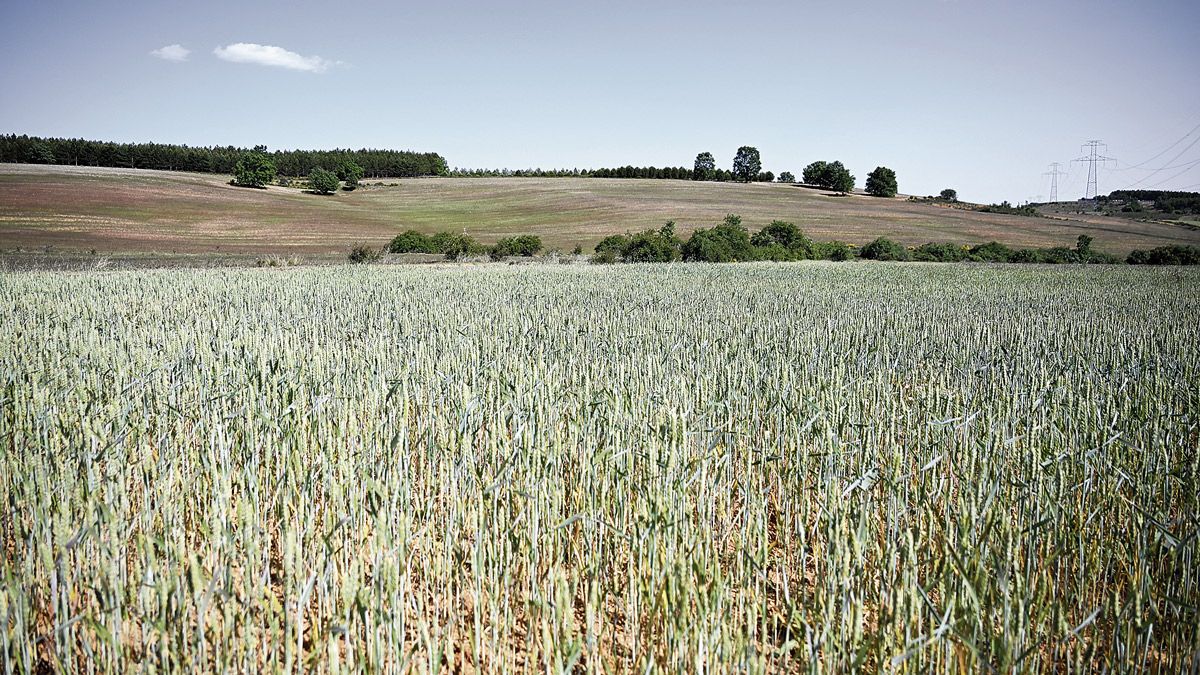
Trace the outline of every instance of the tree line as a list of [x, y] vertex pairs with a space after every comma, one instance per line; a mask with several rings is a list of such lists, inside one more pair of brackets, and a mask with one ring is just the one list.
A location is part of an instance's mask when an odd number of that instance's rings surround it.
[[1152, 202], [1152, 209], [1168, 214], [1200, 214], [1200, 193], [1194, 192], [1155, 190], [1119, 190], [1111, 193], [1107, 196], [1096, 196], [1097, 202], [1104, 204], [1115, 202], [1122, 202], [1126, 205], [1123, 211], [1143, 211], [1142, 202]]
[[0, 136], [0, 162], [50, 164], [168, 170], [208, 173], [232, 174], [237, 164], [248, 154], [256, 152], [267, 155], [280, 175], [300, 177], [309, 175], [314, 168], [339, 166], [346, 161], [353, 161], [363, 169], [365, 177], [406, 177], [447, 175], [448, 171], [445, 159], [438, 154], [379, 149], [279, 150], [268, 152], [265, 146], [246, 148], [231, 146], [197, 146], [151, 143], [120, 143], [71, 138], [49, 138], [11, 134]]

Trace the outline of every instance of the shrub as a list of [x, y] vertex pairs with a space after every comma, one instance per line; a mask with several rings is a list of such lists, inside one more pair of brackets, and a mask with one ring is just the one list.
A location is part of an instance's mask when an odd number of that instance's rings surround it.
[[880, 237], [863, 247], [860, 253], [860, 257], [867, 259], [885, 261], [902, 261], [909, 260], [910, 256], [908, 250], [903, 246], [886, 238]]
[[440, 253], [450, 260], [457, 260], [465, 257], [485, 254], [489, 250], [473, 238], [465, 234], [457, 234], [444, 231], [435, 234], [430, 239], [435, 253]]
[[618, 235], [610, 235], [601, 240], [594, 249], [597, 254], [602, 253], [611, 253], [615, 259], [622, 254], [628, 246], [631, 238], [630, 235], [616, 234]]
[[976, 245], [970, 249], [968, 259], [977, 262], [1010, 262], [1013, 256], [1013, 251], [1008, 247], [995, 241], [984, 244]]
[[610, 249], [602, 250], [597, 249], [595, 253], [590, 257], [589, 262], [593, 264], [613, 264], [619, 261], [616, 251]]
[[968, 254], [963, 247], [948, 243], [927, 243], [916, 247], [913, 252], [913, 260], [928, 262], [958, 262], [964, 260]]
[[729, 262], [753, 260], [757, 258], [755, 248], [751, 243], [749, 235], [738, 216], [729, 214], [721, 224], [711, 229], [697, 229], [682, 247], [682, 256], [684, 260], [711, 262]]
[[529, 257], [534, 255], [543, 248], [541, 237], [533, 235], [520, 235], [520, 236], [501, 238], [492, 248], [490, 252], [491, 257], [496, 260], [511, 256], [520, 256]]
[[1147, 251], [1139, 250], [1132, 251], [1125, 261], [1131, 264], [1166, 265], [1200, 265], [1200, 247], [1185, 245], [1169, 245], [1155, 248]]
[[627, 262], [669, 262], [678, 260], [681, 254], [682, 243], [675, 234], [675, 221], [668, 221], [658, 230], [648, 230], [634, 234], [629, 238], [622, 252], [623, 259]]
[[437, 252], [430, 238], [423, 234], [414, 230], [408, 230], [392, 239], [388, 247], [388, 251], [392, 253], [433, 253]]
[[[773, 260], [801, 260], [813, 257], [813, 242], [806, 237], [799, 228], [790, 222], [775, 220], [754, 235], [750, 240], [753, 245], [760, 248], [760, 252], [765, 258]], [[773, 252], [769, 253], [763, 249], [778, 247], [787, 253]]]
[[349, 262], [356, 264], [369, 264], [379, 261], [382, 257], [383, 253], [381, 250], [370, 247], [364, 244], [357, 244], [351, 250], [348, 255]]
[[815, 244], [813, 257], [820, 260], [843, 261], [851, 260], [854, 256], [853, 250], [845, 243], [838, 241], [824, 242]]
[[315, 167], [310, 173], [308, 179], [309, 189], [318, 194], [328, 195], [337, 190], [339, 182], [337, 176], [333, 173], [320, 167]]

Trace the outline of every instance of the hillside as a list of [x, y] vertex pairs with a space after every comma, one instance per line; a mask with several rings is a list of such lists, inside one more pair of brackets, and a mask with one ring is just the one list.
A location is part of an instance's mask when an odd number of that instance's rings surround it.
[[1071, 245], [1080, 233], [1094, 236], [1098, 248], [1115, 253], [1173, 243], [1200, 244], [1200, 231], [1175, 224], [1136, 221], [1116, 216], [1064, 212], [1049, 219], [981, 213], [897, 199], [880, 199], [862, 195], [836, 196], [820, 190], [777, 184], [700, 183], [687, 181], [578, 178], [451, 178], [372, 181], [358, 191], [320, 198], [293, 188], [246, 189], [227, 186], [228, 176], [125, 169], [0, 164], [0, 250], [46, 248], [63, 251], [174, 253], [267, 253], [312, 254], [342, 252], [357, 241], [381, 245], [403, 229], [466, 231], [485, 243], [509, 234], [541, 234], [548, 247], [567, 251], [580, 244], [586, 251], [606, 234], [656, 227], [671, 218], [682, 233], [717, 223], [726, 213], [738, 213], [752, 231], [776, 219], [793, 221], [814, 238], [861, 244], [883, 234], [906, 244], [944, 241], [967, 244], [998, 240], [1014, 246]]

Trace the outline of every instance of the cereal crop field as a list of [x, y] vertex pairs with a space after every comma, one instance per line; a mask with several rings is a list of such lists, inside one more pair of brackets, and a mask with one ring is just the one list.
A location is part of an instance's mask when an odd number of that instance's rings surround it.
[[323, 268], [0, 274], [0, 648], [4, 672], [908, 672], [1181, 672], [1196, 668], [1200, 652], [1200, 328], [1196, 270], [1128, 267], [756, 263], [736, 265], [329, 267]]

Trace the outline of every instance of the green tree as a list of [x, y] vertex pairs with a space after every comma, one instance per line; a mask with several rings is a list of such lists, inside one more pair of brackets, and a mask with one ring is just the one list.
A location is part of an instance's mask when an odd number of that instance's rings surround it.
[[855, 177], [844, 167], [840, 161], [834, 161], [827, 166], [828, 182], [827, 187], [842, 193], [849, 193], [854, 189], [855, 181]]
[[693, 180], [705, 181], [712, 180], [715, 175], [715, 159], [711, 152], [701, 152], [696, 156], [693, 173]]
[[336, 172], [337, 178], [345, 183], [344, 190], [351, 191], [359, 187], [359, 181], [364, 177], [364, 169], [357, 163], [354, 160], [348, 159], [341, 162]]
[[276, 177], [276, 168], [274, 163], [265, 153], [265, 146], [258, 146], [252, 151], [244, 153], [235, 166], [233, 184], [239, 186], [260, 188], [266, 185]]
[[802, 173], [803, 183], [810, 185], [825, 186], [824, 183], [828, 167], [828, 163], [824, 161], [814, 161], [805, 167]]
[[795, 177], [792, 173], [788, 171], [783, 171], [778, 177], [778, 182], [785, 183], [795, 183]]
[[309, 189], [316, 193], [325, 195], [330, 194], [337, 190], [339, 181], [336, 174], [320, 167], [316, 167], [311, 170], [309, 174], [308, 181]]
[[942, 200], [950, 202], [958, 202], [957, 194], [956, 190], [948, 188], [940, 191], [939, 198]]
[[898, 186], [895, 171], [886, 167], [880, 166], [868, 174], [865, 185], [866, 191], [873, 196], [882, 197], [895, 197], [898, 192]]
[[755, 180], [758, 176], [762, 167], [760, 154], [757, 148], [750, 146], [743, 146], [738, 149], [733, 162], [733, 173], [735, 180], [743, 182], [750, 182]]

